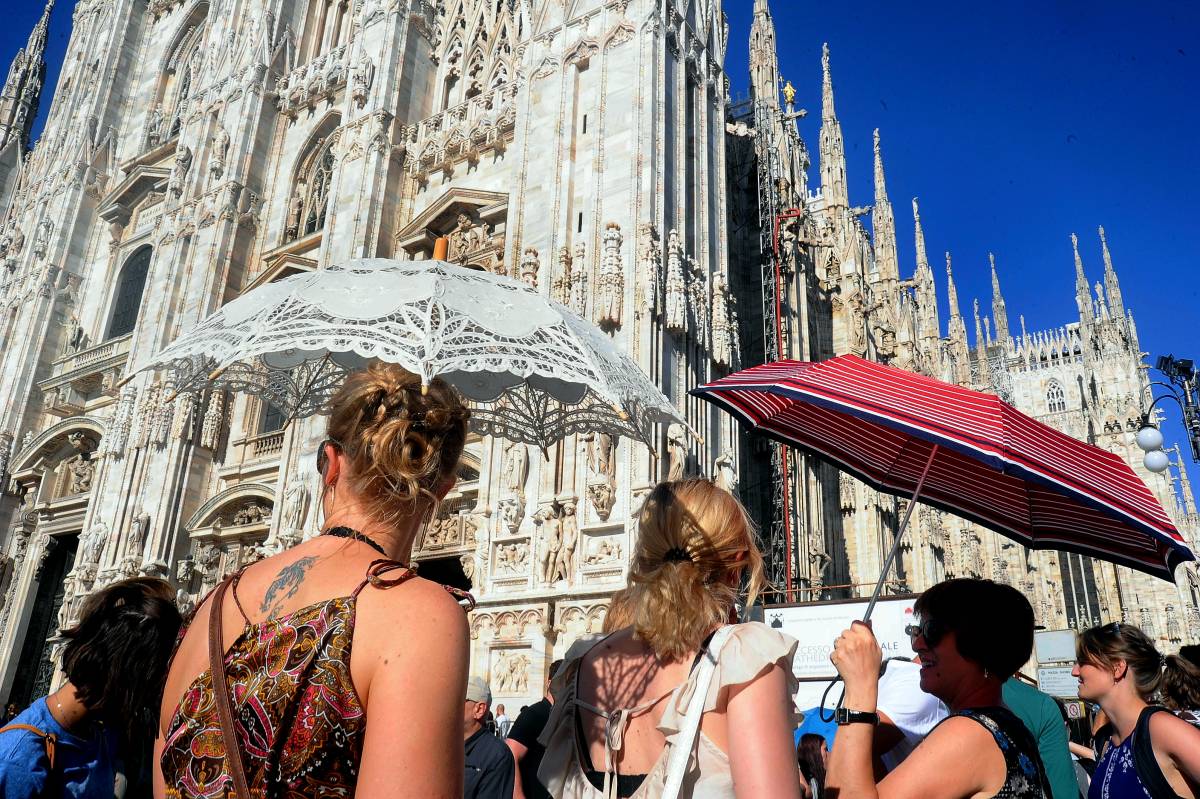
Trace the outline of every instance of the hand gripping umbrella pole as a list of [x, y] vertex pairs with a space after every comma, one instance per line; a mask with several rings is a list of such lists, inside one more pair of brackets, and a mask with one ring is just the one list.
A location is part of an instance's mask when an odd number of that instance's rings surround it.
[[[902, 539], [916, 505], [920, 497], [930, 469], [939, 449], [939, 445], [934, 443], [926, 462], [886, 559], [882, 567], [881, 572], [862, 619], [864, 623], [869, 621], [888, 575], [892, 568], [898, 553]], [[832, 679], [823, 694], [818, 712], [822, 720], [829, 723], [834, 717], [825, 718], [825, 701], [830, 691], [842, 678], [838, 676]], [[836, 708], [841, 708], [845, 693], [837, 702]]]

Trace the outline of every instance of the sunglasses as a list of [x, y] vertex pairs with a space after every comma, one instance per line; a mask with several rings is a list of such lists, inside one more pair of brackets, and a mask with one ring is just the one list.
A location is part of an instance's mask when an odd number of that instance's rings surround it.
[[943, 638], [947, 630], [932, 619], [922, 621], [919, 625], [907, 625], [904, 630], [906, 634], [910, 637], [910, 641], [914, 641], [918, 636], [924, 639], [928, 647], [935, 647]]

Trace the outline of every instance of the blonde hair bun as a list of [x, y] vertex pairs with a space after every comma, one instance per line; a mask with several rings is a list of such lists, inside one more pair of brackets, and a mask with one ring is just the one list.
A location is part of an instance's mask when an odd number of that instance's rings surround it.
[[377, 519], [387, 524], [416, 511], [423, 502], [435, 507], [438, 499], [432, 490], [456, 471], [465, 444], [470, 413], [457, 392], [441, 378], [432, 379], [425, 392], [418, 376], [396, 365], [378, 362], [350, 375], [332, 400], [328, 436], [340, 446], [351, 466], [344, 478]]

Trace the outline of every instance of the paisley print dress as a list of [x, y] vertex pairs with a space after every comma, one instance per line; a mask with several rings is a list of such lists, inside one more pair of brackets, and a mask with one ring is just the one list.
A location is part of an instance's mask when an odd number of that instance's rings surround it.
[[[227, 680], [248, 783], [255, 799], [298, 799], [302, 797], [353, 797], [362, 750], [367, 715], [350, 677], [350, 659], [357, 595], [368, 582], [386, 588], [414, 576], [406, 568], [398, 579], [380, 579], [381, 574], [404, 566], [391, 562], [376, 562], [384, 565], [374, 569], [351, 596], [329, 599], [256, 624], [249, 621], [225, 655]], [[189, 685], [167, 728], [161, 764], [168, 799], [197, 799], [232, 795], [233, 781], [226, 767], [224, 743], [208, 668]]]

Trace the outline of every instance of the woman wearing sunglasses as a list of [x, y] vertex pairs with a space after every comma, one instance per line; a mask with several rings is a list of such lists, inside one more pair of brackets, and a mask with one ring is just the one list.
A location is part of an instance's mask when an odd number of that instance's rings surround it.
[[1002, 685], [1032, 655], [1034, 614], [1028, 600], [1014, 588], [985, 580], [959, 579], [939, 583], [920, 595], [913, 609], [919, 623], [908, 628], [914, 650], [921, 659], [920, 688], [944, 701], [952, 713], [894, 770], [876, 786], [872, 766], [872, 732], [878, 720], [876, 709], [881, 650], [869, 626], [857, 621], [836, 640], [831, 659], [845, 683], [844, 707], [838, 711], [839, 730], [826, 777], [826, 795], [844, 799], [918, 797], [925, 799], [957, 799], [961, 797], [994, 796], [1003, 799], [1049, 799], [1051, 794], [1035, 741], [1021, 721], [1002, 704]]
[[1200, 730], [1163, 708], [1148, 703], [1163, 688], [1164, 676], [1174, 678], [1179, 665], [1174, 656], [1164, 659], [1146, 634], [1134, 625], [1115, 623], [1086, 630], [1076, 639], [1077, 663], [1072, 672], [1079, 680], [1079, 695], [1081, 699], [1098, 703], [1113, 725], [1116, 743], [1108, 747], [1095, 769], [1089, 794], [1093, 798], [1126, 796], [1185, 797], [1189, 799], [1200, 796]]
[[327, 439], [317, 452], [325, 522], [322, 534], [240, 571], [224, 581], [200, 607], [177, 650], [162, 697], [155, 792], [157, 797], [270, 796], [462, 797], [464, 775], [463, 706], [467, 680], [468, 634], [466, 615], [450, 592], [418, 577], [408, 564], [415, 537], [453, 484], [467, 433], [468, 411], [448, 384], [435, 379], [424, 392], [418, 378], [394, 365], [377, 364], [350, 377], [332, 402]]

